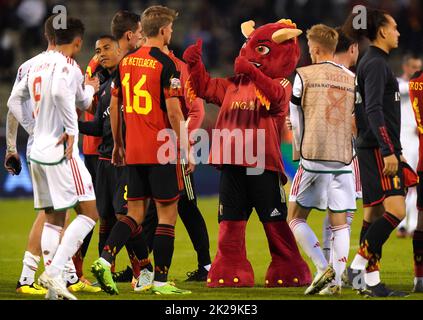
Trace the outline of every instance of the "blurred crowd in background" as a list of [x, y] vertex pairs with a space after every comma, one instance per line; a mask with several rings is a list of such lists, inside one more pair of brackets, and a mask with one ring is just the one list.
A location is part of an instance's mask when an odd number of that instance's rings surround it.
[[[17, 68], [21, 63], [43, 50], [46, 46], [43, 36], [43, 23], [55, 5], [62, 4], [67, 8], [68, 14], [82, 19], [86, 27], [83, 52], [77, 59], [83, 69], [93, 54], [96, 37], [105, 33], [110, 33], [110, 21], [115, 12], [120, 9], [132, 10], [140, 14], [148, 5], [159, 4], [168, 6], [179, 11], [179, 17], [174, 26], [174, 32], [171, 46], [177, 56], [181, 56], [184, 49], [198, 38], [203, 38], [203, 54], [206, 65], [213, 75], [231, 75], [233, 68], [233, 62], [244, 40], [239, 28], [242, 22], [252, 19], [259, 25], [285, 18], [290, 18], [304, 31], [316, 23], [323, 23], [333, 26], [341, 25], [353, 6], [360, 4], [384, 9], [396, 19], [401, 34], [400, 41], [400, 48], [394, 52], [392, 62], [395, 70], [399, 72], [400, 60], [405, 53], [414, 53], [419, 55], [423, 54], [423, 0], [370, 0], [366, 1], [348, 0], [182, 0], [61, 0], [0, 0], [0, 127], [5, 126], [6, 102], [15, 77]], [[303, 36], [302, 39], [302, 65], [308, 63], [308, 50]]]

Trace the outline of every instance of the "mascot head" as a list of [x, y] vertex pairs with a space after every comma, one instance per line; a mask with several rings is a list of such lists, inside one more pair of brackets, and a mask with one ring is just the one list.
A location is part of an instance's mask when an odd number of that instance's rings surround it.
[[269, 77], [273, 79], [278, 78], [286, 78], [294, 71], [300, 57], [300, 49], [297, 38], [303, 31], [297, 29], [295, 24], [290, 20], [282, 19], [275, 23], [270, 23], [254, 29], [255, 24], [252, 20], [242, 23], [241, 28], [243, 34], [247, 39], [240, 51], [240, 55], [245, 57], [260, 70]]

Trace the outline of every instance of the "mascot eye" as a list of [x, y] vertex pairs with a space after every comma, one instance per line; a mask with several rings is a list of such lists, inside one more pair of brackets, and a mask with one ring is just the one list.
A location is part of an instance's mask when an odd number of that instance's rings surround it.
[[267, 55], [270, 51], [270, 49], [266, 46], [261, 45], [257, 47], [256, 46], [256, 50], [255, 48], [256, 52], [257, 52], [262, 55]]

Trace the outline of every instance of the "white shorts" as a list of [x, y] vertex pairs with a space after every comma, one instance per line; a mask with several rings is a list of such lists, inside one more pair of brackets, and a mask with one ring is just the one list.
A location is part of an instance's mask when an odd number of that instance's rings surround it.
[[300, 165], [297, 171], [291, 187], [289, 202], [296, 202], [302, 207], [324, 211], [328, 209], [334, 212], [356, 211], [355, 187], [352, 173], [319, 173], [307, 171]]
[[81, 158], [78, 155], [70, 160], [63, 160], [61, 163], [52, 165], [41, 164], [31, 160], [31, 174], [33, 182], [34, 204], [35, 209], [39, 210], [53, 207], [57, 211], [73, 207], [79, 202], [95, 200], [95, 195], [91, 177]]
[[352, 163], [353, 175], [355, 190], [355, 194], [356, 199], [362, 199], [362, 187], [361, 183], [359, 166], [358, 159], [357, 157], [354, 157]]

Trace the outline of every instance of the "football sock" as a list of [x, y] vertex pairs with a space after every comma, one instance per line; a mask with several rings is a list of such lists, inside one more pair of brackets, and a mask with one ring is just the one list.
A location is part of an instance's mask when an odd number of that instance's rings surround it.
[[364, 275], [364, 278], [366, 285], [370, 286], [374, 286], [380, 283], [380, 272], [378, 271], [374, 271], [370, 272], [366, 272]]
[[398, 218], [388, 212], [385, 212], [382, 217], [376, 220], [369, 228], [364, 238], [364, 242], [367, 241], [369, 253], [377, 256], [375, 257], [380, 257], [382, 250], [383, 245], [389, 237], [391, 233], [397, 226], [401, 222]]
[[367, 231], [371, 225], [371, 223], [364, 220], [363, 219], [362, 226], [360, 233], [360, 240], [359, 244], [361, 245], [364, 239], [364, 237], [367, 232]]
[[154, 280], [160, 282], [167, 282], [168, 271], [170, 267], [174, 249], [174, 243], [175, 233], [174, 226], [165, 224], [158, 224], [156, 229], [154, 241], [153, 246], [155, 270], [154, 275]]
[[186, 196], [182, 196], [178, 203], [178, 213], [187, 231], [194, 248], [197, 254], [198, 265], [206, 265], [211, 264], [210, 252], [209, 247], [209, 238], [206, 224], [202, 215], [195, 201], [190, 201]]
[[79, 248], [87, 234], [94, 228], [96, 222], [87, 216], [83, 215], [78, 215], [70, 224], [64, 233], [62, 240], [58, 248], [56, 253], [50, 266], [50, 270], [46, 270], [51, 277], [55, 277], [61, 274], [64, 269], [65, 265], [72, 257]]
[[72, 259], [70, 259], [65, 265], [63, 276], [64, 280], [72, 284], [76, 283], [79, 279], [79, 275], [78, 277], [76, 270], [76, 266], [74, 264]]
[[420, 278], [423, 277], [423, 263], [422, 259], [423, 255], [423, 231], [417, 230], [415, 230], [413, 236], [413, 244], [414, 266], [414, 273], [416, 278]]
[[92, 237], [93, 231], [93, 230], [91, 230], [84, 239], [82, 244], [81, 246], [72, 258], [78, 277], [82, 277], [83, 275], [83, 261], [86, 254]]
[[332, 232], [331, 227], [329, 223], [329, 218], [327, 214], [323, 222], [323, 242], [322, 240], [323, 245], [322, 250], [325, 257], [328, 262], [329, 262], [331, 255], [331, 244]]
[[88, 250], [89, 245], [93, 234], [93, 230], [91, 230], [84, 239], [82, 244], [79, 250], [81, 253], [81, 257], [83, 258], [85, 257]]
[[113, 263], [114, 257], [118, 254], [122, 247], [126, 244], [130, 237], [132, 233], [133, 233], [137, 230], [138, 226], [137, 222], [129, 216], [124, 216], [121, 220], [117, 221], [112, 229], [109, 237], [106, 242], [101, 254], [101, 257], [110, 263]]
[[129, 256], [132, 267], [133, 273], [135, 278], [138, 278], [141, 270], [141, 261], [147, 259], [149, 254], [147, 246], [144, 238], [142, 232], [142, 227], [140, 224], [135, 231], [131, 234], [129, 239], [125, 245]]
[[335, 284], [341, 286], [342, 284], [342, 275], [345, 269], [348, 258], [349, 249], [350, 241], [350, 233], [348, 224], [343, 224], [345, 225], [335, 226], [331, 227], [333, 235], [332, 256], [332, 262], [335, 273]]
[[98, 249], [98, 253], [100, 257], [102, 252], [102, 251], [114, 225], [117, 220], [114, 215], [112, 218], [100, 218], [99, 236]]
[[46, 222], [44, 225], [41, 238], [41, 245], [45, 269], [49, 267], [59, 246], [61, 233], [63, 228], [59, 226], [51, 224]]
[[322, 251], [318, 240], [316, 236], [312, 230], [308, 225], [304, 219], [294, 219], [290, 221], [289, 225], [293, 233], [296, 240], [300, 245], [309, 258], [311, 258], [317, 269], [319, 273], [325, 271], [328, 265], [328, 263], [324, 256]]
[[144, 259], [139, 262], [140, 268], [141, 270], [147, 268], [148, 271], [153, 272], [153, 267], [150, 259], [149, 258], [145, 258], [147, 259]]
[[40, 257], [34, 255], [28, 251], [25, 251], [23, 262], [23, 266], [21, 274], [19, 281], [22, 284], [26, 284], [31, 285], [34, 281], [36, 271], [37, 271], [40, 260]]

